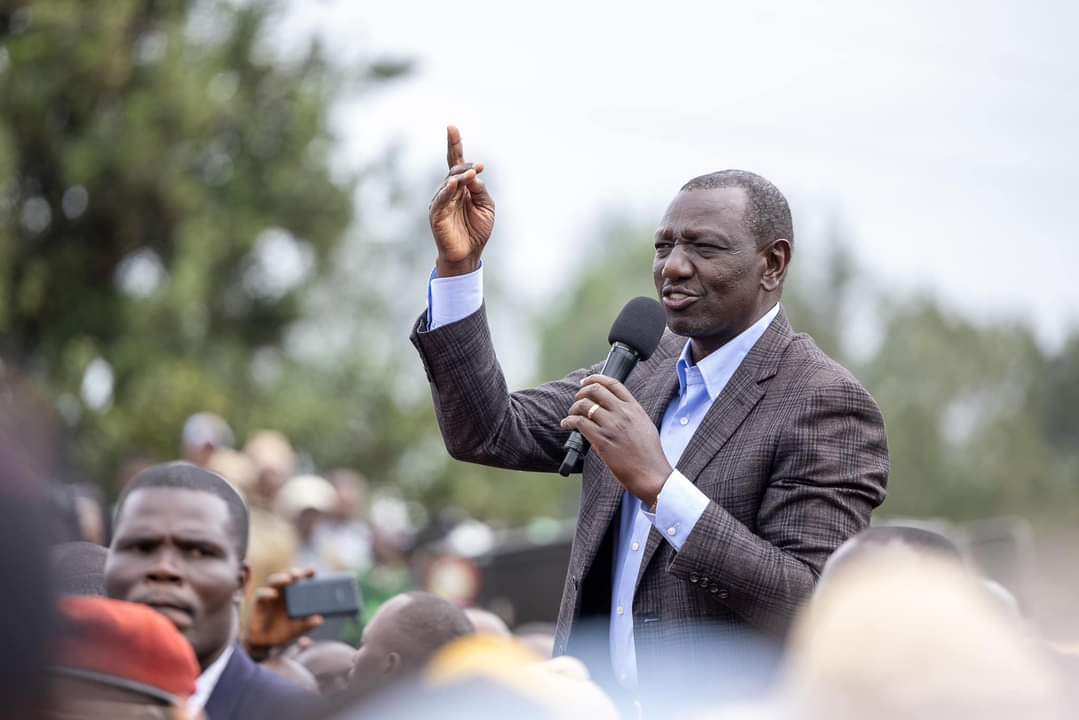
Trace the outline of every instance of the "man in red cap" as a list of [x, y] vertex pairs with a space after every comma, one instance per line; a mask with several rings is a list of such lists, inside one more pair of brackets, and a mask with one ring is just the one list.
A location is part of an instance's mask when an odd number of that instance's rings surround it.
[[154, 718], [185, 720], [195, 717], [187, 712], [186, 701], [194, 692], [199, 666], [190, 644], [166, 618], [146, 606], [98, 597], [70, 597], [59, 600], [58, 606], [62, 629], [57, 654], [52, 668], [54, 673], [52, 718], [91, 720], [103, 719]]

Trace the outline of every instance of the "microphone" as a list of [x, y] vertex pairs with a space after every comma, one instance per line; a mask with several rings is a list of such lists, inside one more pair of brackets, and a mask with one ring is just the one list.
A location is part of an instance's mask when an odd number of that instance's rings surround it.
[[[600, 374], [624, 382], [639, 360], [647, 360], [657, 347], [666, 326], [665, 310], [654, 298], [636, 297], [626, 304], [612, 325], [608, 337], [611, 348]], [[577, 431], [573, 431], [564, 446], [566, 454], [558, 472], [563, 476], [582, 470], [584, 457], [590, 448], [588, 441]]]

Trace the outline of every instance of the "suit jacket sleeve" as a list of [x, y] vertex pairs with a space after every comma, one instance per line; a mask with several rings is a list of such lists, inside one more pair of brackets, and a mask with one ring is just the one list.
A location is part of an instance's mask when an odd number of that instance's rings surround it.
[[457, 322], [427, 332], [425, 316], [420, 316], [410, 338], [419, 351], [431, 387], [437, 419], [448, 451], [455, 459], [515, 470], [557, 471], [564, 454], [563, 445], [569, 433], [560, 428], [559, 423], [565, 416], [579, 387], [579, 380], [600, 368], [581, 369], [562, 379], [532, 389], [510, 393], [493, 348], [484, 308]]
[[783, 633], [798, 606], [810, 595], [827, 557], [845, 540], [868, 525], [872, 509], [883, 501], [888, 471], [888, 457], [883, 417], [870, 395], [853, 378], [843, 377], [815, 390], [794, 409], [779, 437], [770, 476], [753, 529], [743, 525], [715, 502], [711, 502], [668, 567], [668, 572], [697, 585], [717, 602], [725, 604], [748, 623], [764, 631]]

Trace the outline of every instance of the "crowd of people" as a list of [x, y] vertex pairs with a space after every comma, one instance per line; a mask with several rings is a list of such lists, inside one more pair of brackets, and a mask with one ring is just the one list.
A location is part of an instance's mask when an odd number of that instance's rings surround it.
[[[552, 657], [551, 638], [518, 637], [498, 615], [481, 608], [465, 608], [429, 592], [412, 590], [393, 595], [365, 619], [361, 638], [326, 636], [321, 616], [290, 618], [284, 600], [285, 589], [314, 576], [367, 570], [380, 559], [378, 535], [362, 516], [366, 488], [358, 473], [294, 474], [294, 453], [280, 433], [257, 433], [240, 449], [233, 449], [227, 426], [217, 418], [200, 414], [184, 430], [183, 459], [142, 468], [129, 478], [111, 514], [106, 544], [81, 540], [51, 545], [47, 557], [47, 620], [34, 622], [46, 607], [5, 608], [4, 618], [19, 620], [9, 646], [31, 665], [35, 651], [44, 652], [41, 691], [8, 704], [14, 718], [195, 718], [538, 717], [633, 718], [640, 709], [624, 705], [594, 680], [586, 663], [569, 655]], [[1067, 717], [1074, 701], [1075, 655], [1041, 640], [1014, 597], [980, 577], [949, 538], [923, 529], [883, 526], [861, 532], [830, 556], [812, 599], [803, 607], [784, 644], [739, 642], [737, 654], [718, 640], [715, 654], [686, 657], [672, 649], [665, 705], [670, 714], [709, 718]], [[5, 510], [40, 506], [12, 484], [5, 488]], [[10, 543], [3, 548], [6, 577], [26, 555]], [[25, 689], [14, 670], [3, 678], [6, 694]], [[703, 686], [689, 667], [704, 664], [711, 681]]]

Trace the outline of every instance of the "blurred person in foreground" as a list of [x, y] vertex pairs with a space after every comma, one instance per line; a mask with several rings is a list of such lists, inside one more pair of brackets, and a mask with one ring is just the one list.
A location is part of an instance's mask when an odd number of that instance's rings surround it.
[[[974, 569], [967, 566], [959, 547], [943, 534], [922, 528], [898, 525], [885, 525], [868, 528], [848, 540], [829, 557], [822, 572], [817, 588], [817, 592], [850, 565], [855, 564], [866, 558], [900, 558], [906, 555], [931, 555], [965, 567], [976, 575]], [[988, 597], [1003, 611], [1018, 620], [1023, 620], [1023, 615], [1015, 596], [1004, 586], [988, 578], [979, 576], [979, 580]]]
[[187, 700], [195, 691], [199, 668], [191, 646], [167, 619], [145, 606], [99, 597], [69, 597], [58, 601], [61, 625], [60, 641], [52, 667], [54, 678], [50, 692], [53, 701], [49, 718], [79, 720], [178, 720], [205, 716], [200, 713], [188, 713]]
[[350, 720], [368, 717], [387, 719], [436, 717], [440, 718], [478, 720], [482, 719], [547, 720], [586, 718], [593, 720], [614, 720], [619, 717], [613, 703], [589, 678], [586, 667], [574, 658], [564, 657], [544, 661], [513, 639], [489, 635], [471, 635], [453, 641], [434, 654], [421, 674], [414, 675], [411, 680], [364, 703], [354, 704], [322, 716], [339, 720]]
[[884, 557], [893, 558], [902, 557], [904, 553], [918, 555], [929, 554], [959, 564], [963, 563], [962, 555], [957, 545], [942, 534], [917, 527], [884, 525], [867, 528], [843, 543], [828, 559], [822, 571], [818, 591], [827, 580], [840, 572], [845, 568], [867, 557], [872, 557], [882, 550], [893, 548], [895, 552], [886, 553]]
[[61, 434], [59, 422], [46, 395], [16, 373], [10, 358], [0, 356], [0, 575], [5, 585], [0, 597], [0, 716], [29, 720], [41, 717], [45, 707], [50, 645], [56, 635], [53, 582], [50, 575], [49, 534], [52, 519], [47, 479], [56, 476]]
[[[242, 720], [267, 717], [305, 707], [307, 695], [257, 664], [239, 642], [238, 610], [250, 572], [245, 560], [248, 541], [248, 511], [243, 499], [227, 481], [211, 472], [187, 463], [174, 463], [150, 467], [135, 477], [118, 502], [114, 536], [105, 568], [106, 591], [110, 597], [148, 605], [169, 619], [192, 645], [201, 670], [190, 706], [205, 711], [210, 720]], [[261, 636], [247, 639], [249, 647], [269, 647], [292, 639], [298, 628], [317, 625], [317, 621], [290, 621], [285, 614], [279, 588], [267, 588], [261, 607], [272, 615], [252, 624]]]
[[793, 631], [779, 692], [781, 717], [836, 720], [922, 718], [995, 720], [1061, 718], [1063, 686], [1042, 645], [1028, 635], [1015, 617], [1002, 611], [981, 585], [953, 557], [894, 544], [852, 560], [831, 578], [800, 616]]
[[[654, 280], [669, 326], [657, 349], [623, 384], [598, 374], [600, 364], [531, 390], [509, 393], [493, 347], [483, 305], [481, 256], [494, 226], [495, 208], [476, 163], [466, 162], [459, 132], [451, 126], [447, 136], [449, 173], [430, 204], [429, 217], [437, 252], [427, 308], [411, 334], [430, 381], [438, 420], [448, 450], [454, 458], [510, 469], [556, 472], [565, 456], [564, 444], [571, 431], [580, 431], [592, 445], [583, 470], [581, 506], [558, 618], [555, 653], [593, 656], [592, 672], [611, 674], [630, 697], [659, 696], [667, 683], [692, 672], [712, 677], [712, 659], [736, 658], [751, 634], [782, 638], [797, 607], [809, 596], [829, 553], [868, 524], [871, 512], [883, 501], [889, 465], [884, 423], [876, 403], [855, 378], [788, 323], [780, 301], [793, 249], [793, 224], [785, 197], [770, 182], [752, 173], [732, 170], [696, 177], [684, 185], [668, 206], [655, 236]], [[591, 619], [599, 654], [584, 646]]]
[[57, 594], [63, 596], [91, 596], [102, 597], [106, 595], [104, 577], [104, 573], [108, 552], [106, 548], [91, 542], [76, 541], [55, 545], [50, 549], [51, 568]]
[[476, 633], [480, 635], [491, 635], [499, 637], [511, 637], [512, 634], [504, 620], [496, 614], [490, 611], [480, 608], [473, 607], [463, 610], [474, 628]]

